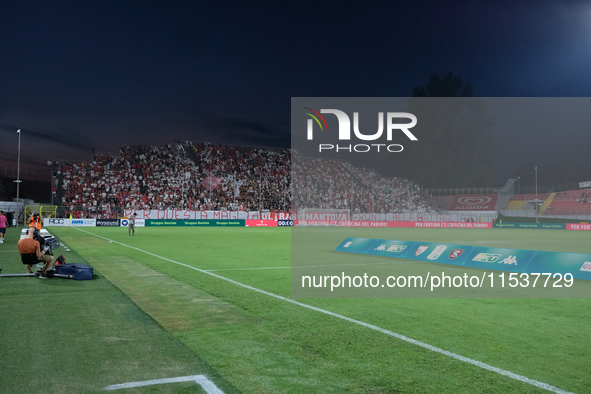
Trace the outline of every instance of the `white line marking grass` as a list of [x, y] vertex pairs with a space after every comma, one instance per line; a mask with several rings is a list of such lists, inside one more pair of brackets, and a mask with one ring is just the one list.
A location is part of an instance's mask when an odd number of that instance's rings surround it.
[[286, 269], [291, 268], [290, 266], [287, 266], [283, 267], [260, 267], [240, 268], [221, 268], [217, 269], [205, 270], [203, 270], [207, 272], [220, 271], [227, 271], [248, 270], [255, 270], [276, 269]]
[[225, 271], [248, 270], [276, 269], [307, 268], [316, 268], [334, 266], [334, 267], [347, 266], [367, 266], [382, 265], [405, 264], [416, 264], [415, 261], [405, 261], [401, 262], [394, 262], [362, 264], [338, 264], [320, 265], [298, 266], [294, 267], [290, 266], [274, 267], [260, 267], [238, 268], [219, 268], [215, 269], [203, 270], [207, 272], [220, 271]]
[[207, 394], [225, 394], [217, 386], [203, 375], [191, 375], [193, 376], [188, 376], [164, 379], [151, 380], [125, 383], [106, 386], [103, 390], [109, 391], [128, 388], [132, 388], [152, 385], [174, 383], [195, 381], [198, 384], [204, 389]]
[[163, 257], [141, 249], [112, 240], [79, 228], [75, 229], [141, 252], [166, 261], [189, 268], [220, 279], [244, 288], [254, 291], [309, 309], [331, 316], [377, 331], [415, 345], [450, 357], [458, 360], [502, 375], [558, 394], [574, 394], [551, 385], [505, 370], [484, 363], [428, 344], [368, 323], [337, 314], [333, 312], [309, 305], [244, 284], [208, 271], [201, 269]]

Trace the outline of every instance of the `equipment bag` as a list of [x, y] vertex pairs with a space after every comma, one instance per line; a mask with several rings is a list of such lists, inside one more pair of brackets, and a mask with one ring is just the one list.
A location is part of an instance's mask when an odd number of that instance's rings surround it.
[[59, 265], [55, 267], [55, 273], [62, 275], [73, 275], [75, 280], [91, 280], [93, 277], [93, 268], [84, 264], [74, 263], [76, 264], [65, 264]]

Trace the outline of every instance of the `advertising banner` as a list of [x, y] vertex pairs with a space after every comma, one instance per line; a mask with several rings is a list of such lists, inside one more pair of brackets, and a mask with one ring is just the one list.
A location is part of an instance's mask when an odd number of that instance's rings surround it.
[[411, 249], [415, 242], [405, 241], [383, 240], [379, 239], [374, 242], [369, 248], [367, 253], [369, 254], [390, 257], [400, 257], [407, 254], [407, 252]]
[[456, 195], [453, 203], [452, 204], [452, 211], [494, 211], [496, 207], [497, 199], [497, 194], [482, 194], [480, 195]]
[[253, 227], [276, 227], [278, 226], [278, 222], [274, 220], [245, 220], [245, 226], [248, 227], [252, 226]]
[[463, 265], [466, 256], [474, 250], [474, 246], [457, 245], [453, 244], [430, 243], [426, 243], [415, 243], [412, 249], [413, 254], [408, 253], [409, 257], [405, 258], [427, 262], [433, 262], [456, 265]]
[[[470, 222], [480, 216], [486, 217], [488, 221], [491, 221], [498, 216], [496, 212], [486, 211], [462, 211], [452, 212], [448, 211], [445, 213], [430, 213], [424, 212], [408, 213], [351, 213], [350, 220], [355, 221], [384, 221], [407, 222]], [[293, 219], [300, 219], [296, 217]]]
[[514, 228], [535, 229], [566, 229], [567, 225], [564, 223], [494, 223], [493, 228]]
[[175, 220], [206, 220], [210, 219], [223, 220], [244, 220], [248, 219], [255, 220], [287, 220], [291, 219], [290, 214], [285, 212], [231, 211], [215, 211], [175, 210], [134, 210], [126, 209], [123, 213], [124, 217], [128, 217], [135, 213], [138, 219], [152, 219]]
[[192, 227], [213, 226], [240, 227], [245, 226], [245, 220], [241, 219], [235, 220], [196, 220], [192, 219], [184, 220], [180, 220], [172, 219], [174, 220], [154, 219], [146, 219], [145, 224], [147, 227], [152, 226], [156, 226], [163, 227], [161, 226], [171, 227], [169, 226], [176, 227], [185, 226]]
[[494, 223], [486, 222], [435, 222], [383, 221], [358, 221], [354, 220], [348, 221], [311, 221], [297, 220], [292, 222], [297, 226], [329, 226], [352, 227], [404, 227], [427, 228], [492, 228]]
[[566, 225], [566, 229], [569, 230], [591, 230], [591, 224], [585, 223], [567, 223]]
[[95, 227], [96, 225], [96, 219], [71, 219], [71, 225], [77, 227]]
[[528, 267], [528, 272], [538, 272], [542, 273], [546, 272], [556, 274], [561, 274], [563, 275], [569, 273], [576, 279], [582, 279], [591, 280], [591, 254], [568, 253], [564, 253], [544, 251], [538, 251], [534, 259]]
[[378, 240], [374, 239], [362, 238], [347, 237], [342, 243], [335, 248], [335, 251], [364, 254], [368, 252], [373, 244]]
[[494, 223], [486, 222], [394, 222], [395, 225], [390, 227], [405, 227], [428, 228], [492, 228]]
[[455, 265], [461, 265], [465, 258], [475, 247], [471, 246], [423, 242], [392, 240], [377, 239], [355, 238], [348, 237], [334, 250], [352, 253], [357, 253], [409, 259], [428, 262], [437, 262]]
[[70, 226], [71, 224], [70, 219], [58, 218], [47, 218], [43, 220], [43, 226], [47, 227], [54, 226]]
[[[127, 217], [123, 217], [120, 219], [120, 223], [121, 227], [128, 227], [129, 221]], [[145, 227], [145, 220], [143, 219], [138, 219], [136, 218], [135, 222], [135, 226], [138, 227]]]
[[259, 219], [258, 211], [256, 217], [250, 217], [253, 216], [250, 212], [242, 211], [205, 211], [183, 210], [124, 210], [124, 216], [128, 217], [135, 213], [137, 214], [137, 218], [141, 219], [164, 220], [198, 220], [219, 219], [223, 220], [252, 219]]
[[548, 273], [563, 275], [569, 273], [576, 279], [591, 280], [591, 254], [570, 253], [500, 248], [408, 241], [360, 238], [348, 237], [336, 247], [335, 251], [361, 254], [376, 255], [428, 262], [433, 262], [499, 271], [507, 271], [519, 273], [537, 273], [541, 274]]
[[99, 227], [116, 227], [120, 226], [120, 219], [96, 219], [96, 226]]
[[498, 270], [514, 272], [525, 272], [526, 268], [531, 261], [536, 252], [531, 250], [523, 250], [500, 248], [488, 248], [477, 247], [465, 260], [463, 265], [477, 268]]

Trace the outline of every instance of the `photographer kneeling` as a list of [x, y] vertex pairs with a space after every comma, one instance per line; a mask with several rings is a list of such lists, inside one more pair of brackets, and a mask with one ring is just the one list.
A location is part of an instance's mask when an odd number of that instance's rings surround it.
[[49, 278], [46, 274], [47, 270], [51, 267], [54, 259], [53, 255], [46, 254], [46, 250], [41, 250], [39, 242], [34, 239], [35, 231], [35, 227], [30, 227], [27, 234], [27, 238], [21, 239], [17, 245], [21, 258], [22, 263], [26, 265], [29, 273], [33, 273], [32, 266], [37, 264], [41, 260], [44, 264], [43, 269], [38, 278]]

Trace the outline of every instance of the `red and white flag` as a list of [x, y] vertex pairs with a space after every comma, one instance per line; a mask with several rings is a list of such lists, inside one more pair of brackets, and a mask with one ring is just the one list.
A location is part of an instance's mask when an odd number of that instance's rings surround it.
[[203, 184], [206, 189], [206, 190], [210, 191], [214, 189], [216, 187], [222, 182], [223, 178], [209, 176], [204, 179], [204, 180]]

